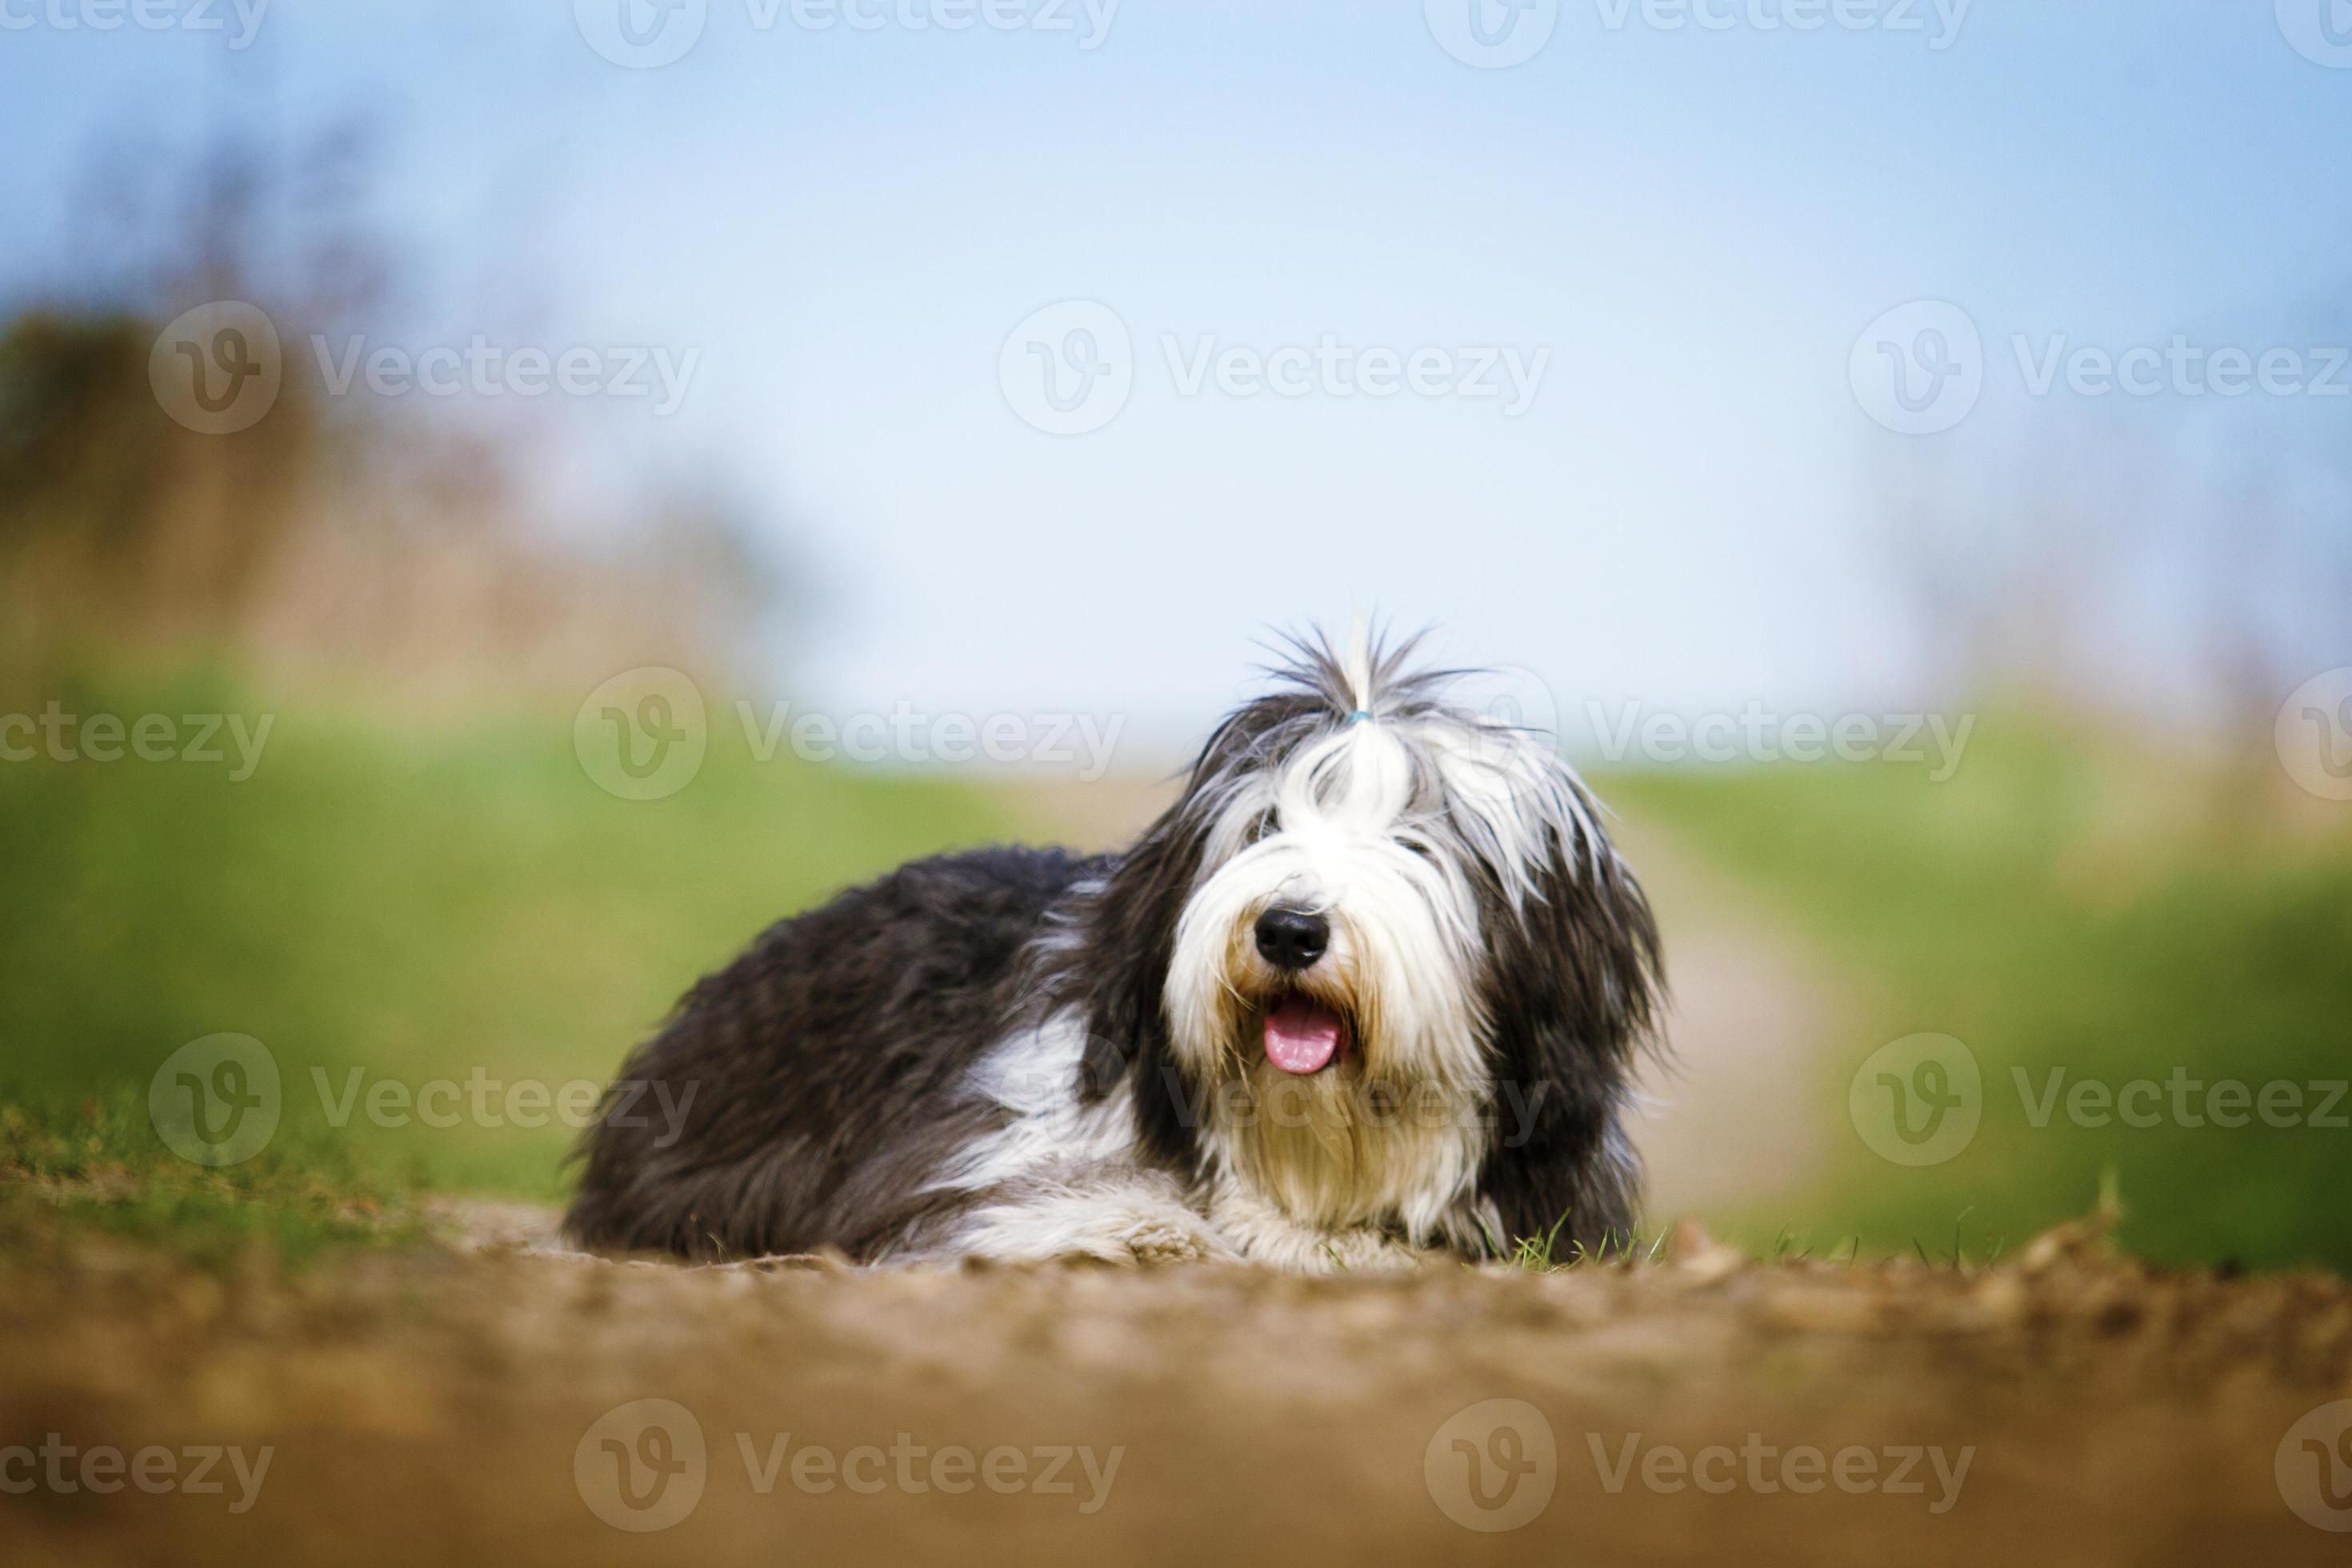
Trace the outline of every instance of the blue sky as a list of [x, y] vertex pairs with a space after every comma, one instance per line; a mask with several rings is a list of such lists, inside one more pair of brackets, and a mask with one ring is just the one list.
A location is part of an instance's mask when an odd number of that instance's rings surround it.
[[[1260, 629], [1367, 608], [1446, 628], [1450, 654], [1536, 668], [1562, 698], [1683, 706], [1894, 704], [1918, 683], [1906, 605], [1888, 587], [1876, 474], [1939, 441], [1938, 460], [1988, 471], [2081, 399], [2027, 397], [2011, 335], [2122, 349], [2189, 331], [2255, 349], [2309, 339], [2352, 273], [2352, 73], [2304, 57], [2271, 0], [1975, 0], [1952, 30], [1927, 0], [1904, 9], [1922, 26], [1767, 29], [1787, 0], [1709, 0], [1728, 26], [1662, 28], [1610, 0], [1561, 0], [1549, 42], [1511, 69], [1474, 68], [1440, 48], [1421, 0], [1123, 0], [1094, 49], [1073, 32], [831, 27], [756, 26], [752, 0], [712, 0], [694, 47], [670, 66], [625, 69], [589, 47], [570, 0], [276, 0], [245, 51], [222, 33], [58, 27], [85, 0], [0, 0], [0, 103], [14, 157], [0, 166], [0, 281], [18, 295], [58, 285], [66, 195], [93, 134], [134, 125], [168, 140], [197, 135], [223, 103], [296, 127], [363, 106], [389, 135], [382, 215], [436, 280], [400, 330], [421, 343], [513, 328], [515, 279], [546, 280], [528, 312], [533, 342], [673, 343], [702, 352], [687, 405], [663, 421], [630, 409], [580, 462], [711, 473], [754, 499], [820, 570], [833, 605], [789, 683], [823, 701], [1117, 709], [1170, 734], [1192, 731], [1241, 686]], [[1452, 396], [1185, 395], [1162, 341], [1264, 353], [1331, 336], [1352, 350], [1500, 347], [1549, 354], [1531, 407]], [[1888, 310], [1923, 298], [1958, 303], [1986, 341], [1982, 403], [1955, 432], [1904, 437], [1872, 422], [1848, 378], [1856, 335]], [[998, 379], [1000, 349], [1033, 311], [1074, 298], [1108, 305], [1132, 337], [1133, 394], [1105, 428], [1054, 437], [1022, 422]], [[2344, 443], [2352, 405], [2271, 399], [2236, 409], [2242, 424]], [[2095, 409], [2166, 430], [2180, 398]]]

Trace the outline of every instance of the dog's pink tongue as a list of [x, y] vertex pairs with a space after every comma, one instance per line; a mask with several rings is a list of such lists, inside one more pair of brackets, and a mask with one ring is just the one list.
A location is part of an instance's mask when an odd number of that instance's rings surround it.
[[1281, 1070], [1304, 1076], [1318, 1071], [1329, 1062], [1339, 1047], [1344, 1024], [1338, 1013], [1303, 996], [1287, 999], [1266, 1016], [1264, 1033], [1265, 1048], [1269, 1060]]

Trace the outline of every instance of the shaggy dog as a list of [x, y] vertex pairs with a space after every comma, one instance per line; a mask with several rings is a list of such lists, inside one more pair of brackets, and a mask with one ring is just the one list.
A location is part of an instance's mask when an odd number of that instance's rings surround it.
[[[1055, 850], [998, 848], [920, 861], [768, 930], [730, 966], [695, 985], [662, 1032], [633, 1054], [581, 1150], [586, 1169], [567, 1226], [581, 1245], [710, 1258], [838, 1248], [856, 1260], [1246, 1258], [1303, 1272], [1409, 1264], [1429, 1252], [1486, 1258], [1534, 1236], [1598, 1248], [1630, 1231], [1638, 1172], [1622, 1127], [1636, 1051], [1652, 1037], [1662, 990], [1657, 934], [1645, 900], [1575, 773], [1534, 737], [1447, 702], [1447, 675], [1407, 670], [1412, 647], [1338, 652], [1302, 641], [1271, 693], [1227, 717], [1206, 742], [1178, 800], [1125, 854], [1087, 859]], [[682, 1126], [625, 1112], [651, 1084], [688, 1109]]]

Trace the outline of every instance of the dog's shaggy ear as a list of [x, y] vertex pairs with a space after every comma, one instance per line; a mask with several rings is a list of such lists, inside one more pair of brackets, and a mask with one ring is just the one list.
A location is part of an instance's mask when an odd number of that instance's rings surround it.
[[1500, 886], [1482, 890], [1489, 952], [1485, 1001], [1491, 1020], [1496, 1095], [1481, 1187], [1507, 1227], [1502, 1241], [1559, 1233], [1596, 1252], [1606, 1244], [1629, 1245], [1638, 1188], [1639, 1164], [1621, 1127], [1637, 1055], [1655, 1041], [1664, 1005], [1662, 962], [1655, 922], [1642, 888], [1600, 832], [1597, 810], [1574, 825], [1555, 821], [1539, 836], [1530, 867], [1534, 896], [1513, 898]]
[[1319, 704], [1309, 695], [1291, 691], [1262, 699], [1228, 716], [1208, 741], [1188, 776], [1183, 794], [1115, 864], [1077, 913], [1077, 929], [1063, 957], [1088, 1006], [1079, 1089], [1083, 1102], [1097, 1102], [1131, 1077], [1139, 1130], [1151, 1151], [1192, 1169], [1197, 1161], [1200, 1106], [1172, 1052], [1165, 994], [1180, 921], [1200, 878], [1211, 832], [1239, 783], [1259, 773], [1284, 744], [1283, 737], [1316, 721]]
[[1191, 1169], [1196, 1155], [1195, 1120], [1171, 1050], [1164, 999], [1177, 926], [1200, 869], [1201, 840], [1181, 820], [1181, 805], [1172, 809], [1118, 861], [1081, 914], [1080, 942], [1071, 956], [1086, 976], [1087, 1038], [1080, 1068], [1079, 1096], [1083, 1103], [1099, 1102], [1131, 1075], [1139, 1131], [1151, 1151]]

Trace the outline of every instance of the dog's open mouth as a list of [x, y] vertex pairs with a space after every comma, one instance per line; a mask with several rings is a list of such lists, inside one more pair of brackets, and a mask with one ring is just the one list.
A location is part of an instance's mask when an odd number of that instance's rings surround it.
[[1321, 1071], [1346, 1050], [1350, 1037], [1347, 1020], [1339, 1012], [1307, 995], [1293, 993], [1268, 1010], [1264, 1018], [1264, 1047], [1269, 1062], [1285, 1072], [1305, 1076]]

